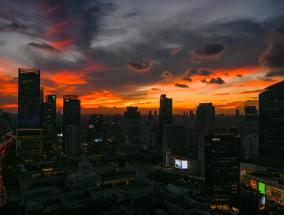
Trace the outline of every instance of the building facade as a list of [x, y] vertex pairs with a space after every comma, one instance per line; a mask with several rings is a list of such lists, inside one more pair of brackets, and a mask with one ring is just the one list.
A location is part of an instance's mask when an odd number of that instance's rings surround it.
[[234, 135], [228, 134], [216, 134], [214, 135], [212, 134], [206, 137], [205, 158], [205, 184], [203, 192], [206, 196], [211, 202], [211, 207], [212, 209], [216, 208], [225, 210], [229, 208], [229, 199], [231, 195], [238, 192], [240, 176], [239, 178], [239, 137]]
[[162, 94], [160, 98], [159, 118], [159, 142], [160, 150], [162, 150], [163, 146], [163, 131], [164, 125], [171, 125], [172, 123], [172, 98], [168, 98], [167, 99], [166, 94]]
[[65, 153], [67, 148], [68, 141], [67, 140], [67, 132], [68, 126], [72, 125], [75, 126], [80, 127], [80, 122], [81, 106], [81, 102], [78, 95], [63, 95], [63, 153]]
[[284, 156], [283, 158], [284, 150], [284, 81], [279, 82], [266, 88], [265, 91], [259, 94], [259, 157], [265, 162], [273, 163], [277, 165], [283, 165], [284, 161]]

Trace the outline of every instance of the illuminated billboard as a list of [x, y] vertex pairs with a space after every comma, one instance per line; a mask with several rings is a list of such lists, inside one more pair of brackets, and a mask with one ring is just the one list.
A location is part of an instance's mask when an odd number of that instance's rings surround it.
[[258, 190], [263, 194], [265, 194], [265, 184], [264, 184], [260, 182], [258, 182]]
[[250, 185], [252, 188], [257, 190], [257, 181], [251, 179], [250, 181]]
[[179, 169], [187, 169], [188, 167], [188, 161], [186, 160], [182, 160], [176, 159], [175, 162], [175, 167]]

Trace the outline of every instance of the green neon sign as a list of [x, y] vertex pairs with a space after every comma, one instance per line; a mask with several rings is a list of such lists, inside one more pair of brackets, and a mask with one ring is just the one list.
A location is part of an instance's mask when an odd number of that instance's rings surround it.
[[265, 194], [265, 184], [264, 184], [260, 182], [258, 182], [259, 186], [257, 187], [259, 187], [259, 191], [263, 194]]
[[53, 99], [57, 98], [55, 97], [57, 96], [53, 96]]

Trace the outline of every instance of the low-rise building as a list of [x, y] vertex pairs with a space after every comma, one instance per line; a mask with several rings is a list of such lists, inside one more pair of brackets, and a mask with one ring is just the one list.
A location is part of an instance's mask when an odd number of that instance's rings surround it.
[[145, 182], [137, 182], [127, 185], [116, 185], [118, 186], [114, 187], [113, 194], [119, 198], [119, 199], [134, 198], [132, 197], [138, 198], [139, 196], [148, 194], [154, 191], [154, 186]]

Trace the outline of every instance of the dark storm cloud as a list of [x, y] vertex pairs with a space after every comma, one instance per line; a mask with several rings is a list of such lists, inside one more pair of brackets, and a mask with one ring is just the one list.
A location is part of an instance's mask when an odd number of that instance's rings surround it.
[[28, 27], [24, 25], [17, 23], [13, 22], [9, 24], [0, 23], [0, 31], [7, 32], [17, 31], [26, 30], [28, 29]]
[[202, 76], [208, 76], [214, 74], [214, 75], [216, 74], [211, 71], [203, 68], [197, 69], [193, 68], [189, 68], [183, 76], [182, 80], [188, 81], [190, 82], [193, 80], [190, 77], [197, 75]]
[[38, 43], [32, 42], [26, 45], [29, 45], [27, 46], [33, 47], [39, 49], [46, 50], [51, 52], [55, 52], [59, 53], [60, 51], [52, 46], [43, 42], [42, 43]]
[[151, 88], [151, 90], [162, 90], [159, 88]]
[[129, 60], [126, 63], [126, 64], [128, 67], [128, 68], [133, 70], [136, 71], [140, 72], [145, 71], [149, 71], [151, 68], [154, 62], [154, 61], [150, 59], [150, 60], [143, 61], [142, 65], [141, 63], [136, 61], [137, 62], [133, 62]]
[[202, 83], [206, 83], [206, 79], [202, 79], [201, 81]]
[[192, 82], [192, 79], [190, 77], [186, 77], [182, 79], [182, 80], [190, 82]]
[[259, 79], [265, 82], [274, 82], [277, 80], [270, 79], [272, 78], [264, 77], [258, 77]]
[[238, 77], [242, 77], [244, 75], [239, 74], [235, 75]]
[[170, 72], [166, 71], [165, 70], [161, 76], [163, 78], [167, 79], [171, 79], [173, 76]]
[[189, 88], [188, 85], [184, 84], [181, 84], [177, 83], [176, 82], [175, 87], [185, 88]]
[[267, 72], [265, 76], [268, 77], [269, 77], [284, 76], [284, 68], [283, 68], [276, 70], [268, 72]]
[[211, 84], [216, 84], [220, 85], [225, 83], [223, 79], [219, 77], [216, 78], [218, 79], [212, 78], [211, 79], [209, 82], [206, 83]]
[[227, 45], [219, 43], [208, 43], [203, 46], [195, 49], [192, 52], [193, 55], [199, 58], [216, 58], [222, 54], [222, 53], [228, 49]]
[[279, 68], [284, 67], [284, 27], [278, 27], [280, 28], [276, 28], [270, 31], [269, 42], [268, 46], [270, 46], [267, 49], [259, 59], [259, 62], [264, 66], [271, 68]]

